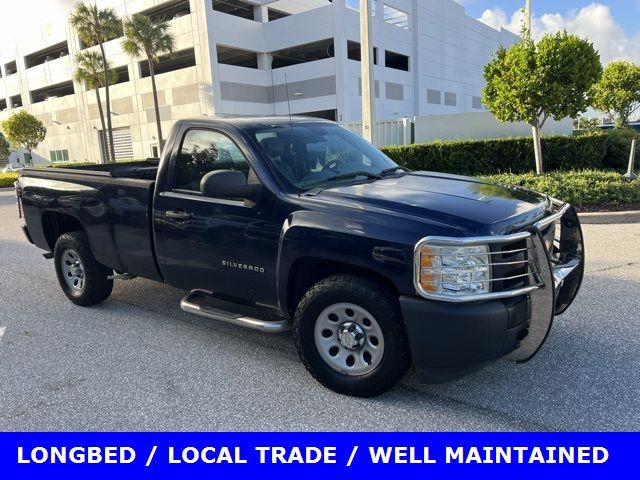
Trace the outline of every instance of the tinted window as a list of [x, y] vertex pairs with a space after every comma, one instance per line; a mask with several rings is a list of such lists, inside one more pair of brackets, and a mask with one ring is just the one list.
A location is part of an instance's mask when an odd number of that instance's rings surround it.
[[300, 189], [307, 189], [324, 181], [330, 181], [334, 177], [355, 172], [363, 172], [377, 174], [397, 165], [393, 161], [369, 143], [351, 131], [334, 124], [295, 124], [291, 126], [275, 126], [254, 130], [252, 133], [264, 156], [287, 182]]
[[244, 155], [233, 141], [222, 133], [206, 130], [190, 130], [184, 136], [177, 161], [177, 171], [175, 188], [194, 191], [200, 191], [200, 181], [204, 175], [213, 170], [236, 170], [248, 175], [249, 165]]

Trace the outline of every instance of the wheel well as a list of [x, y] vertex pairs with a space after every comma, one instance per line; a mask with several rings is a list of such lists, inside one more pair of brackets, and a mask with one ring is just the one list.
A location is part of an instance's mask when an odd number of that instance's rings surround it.
[[374, 271], [364, 268], [341, 262], [317, 258], [300, 258], [294, 262], [290, 270], [287, 286], [287, 307], [289, 315], [293, 317], [298, 304], [306, 292], [314, 285], [320, 281], [330, 276], [338, 274], [347, 274], [369, 279], [374, 281], [387, 290], [396, 298], [400, 295], [395, 285], [386, 277]]
[[53, 251], [57, 240], [62, 234], [74, 231], [82, 231], [83, 228], [80, 222], [74, 217], [70, 215], [57, 212], [45, 212], [42, 217], [43, 230], [47, 244], [50, 250]]

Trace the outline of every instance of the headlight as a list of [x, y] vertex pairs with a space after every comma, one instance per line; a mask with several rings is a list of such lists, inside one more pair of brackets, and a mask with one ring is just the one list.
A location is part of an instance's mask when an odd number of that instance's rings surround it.
[[416, 268], [417, 273], [416, 286], [424, 297], [461, 297], [489, 293], [491, 288], [491, 271], [489, 249], [487, 245], [467, 246], [439, 246], [423, 244], [416, 250], [416, 261], [420, 264]]

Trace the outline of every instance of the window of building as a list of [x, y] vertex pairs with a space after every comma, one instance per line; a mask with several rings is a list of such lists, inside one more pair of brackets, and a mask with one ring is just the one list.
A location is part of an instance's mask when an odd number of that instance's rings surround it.
[[250, 20], [255, 20], [254, 13], [254, 6], [250, 3], [240, 0], [212, 0], [212, 6], [213, 10], [232, 15]]
[[23, 105], [22, 98], [20, 94], [19, 94], [9, 98], [9, 108], [17, 108], [22, 106]]
[[[154, 68], [155, 74], [160, 74], [169, 72], [194, 66], [196, 66], [194, 49], [189, 49], [175, 52], [171, 55], [167, 55], [160, 58], [158, 62], [154, 63]], [[147, 60], [139, 62], [140, 72], [140, 77], [143, 78], [150, 76], [149, 66]]]
[[67, 42], [65, 41], [25, 56], [25, 67], [30, 68], [47, 62], [59, 58], [67, 56], [69, 54]]
[[190, 9], [189, 0], [177, 0], [177, 1], [161, 3], [160, 5], [140, 12], [144, 15], [148, 16], [153, 23], [158, 23], [164, 21], [169, 21], [187, 15], [191, 13]]
[[409, 71], [409, 57], [405, 55], [391, 51], [387, 50], [385, 53], [385, 65], [386, 67], [405, 71]]
[[249, 169], [249, 164], [245, 156], [231, 139], [222, 133], [209, 130], [199, 130], [195, 129], [189, 131], [185, 134], [177, 161], [177, 168], [175, 184], [176, 189], [200, 192], [200, 180], [209, 172], [217, 170], [236, 170], [248, 175]]
[[151, 148], [151, 157], [154, 158], [159, 158], [159, 149], [158, 145], [152, 145]]
[[59, 84], [51, 86], [44, 87], [40, 89], [34, 90], [30, 92], [31, 100], [32, 103], [38, 103], [44, 101], [61, 97], [68, 95], [71, 95], [75, 93], [74, 89], [73, 82], [70, 81]]
[[0, 111], [6, 110], [7, 108], [7, 103], [6, 99], [2, 98], [1, 100], [0, 98]]
[[244, 50], [222, 45], [217, 45], [217, 49], [218, 63], [222, 64], [231, 65], [249, 68], [258, 69], [258, 54], [255, 52]]
[[[361, 44], [358, 42], [348, 40], [347, 43], [347, 53], [348, 59], [357, 61], [361, 61]], [[378, 48], [374, 46], [374, 64], [377, 65], [378, 63]]]
[[271, 53], [273, 57], [272, 68], [274, 69], [315, 61], [334, 57], [334, 46], [333, 39], [327, 39], [321, 41], [293, 47]]
[[445, 92], [444, 97], [444, 104], [447, 106], [457, 106], [457, 94], [453, 92]]
[[481, 97], [473, 96], [472, 99], [472, 108], [475, 109], [482, 110], [483, 108], [482, 99]]
[[285, 12], [278, 10], [270, 8], [268, 8], [268, 21], [272, 21], [287, 17], [291, 15], [290, 13]]
[[51, 150], [50, 152], [50, 156], [51, 162], [65, 162], [69, 161], [69, 154], [67, 149], [61, 149], [59, 150]]
[[441, 94], [441, 90], [429, 89], [427, 91], [427, 103], [440, 105], [442, 103]]
[[123, 66], [112, 69], [115, 73], [116, 78], [114, 82], [110, 83], [112, 85], [129, 82], [130, 78], [129, 75], [128, 66], [125, 65]]
[[407, 13], [405, 12], [385, 4], [383, 9], [384, 21], [388, 23], [403, 29], [408, 29], [409, 17]]
[[17, 65], [15, 60], [5, 64], [5, 72], [6, 76], [9, 76], [16, 73], [17, 71]]

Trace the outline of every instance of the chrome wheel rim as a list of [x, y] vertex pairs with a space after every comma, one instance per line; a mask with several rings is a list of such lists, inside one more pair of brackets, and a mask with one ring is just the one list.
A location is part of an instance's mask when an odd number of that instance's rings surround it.
[[315, 324], [314, 337], [316, 347], [321, 357], [330, 367], [339, 372], [351, 376], [358, 376], [366, 374], [374, 370], [379, 364], [383, 357], [384, 351], [384, 339], [381, 327], [373, 316], [366, 309], [351, 303], [338, 303], [325, 308], [318, 317]]
[[62, 252], [60, 262], [62, 275], [65, 282], [70, 289], [75, 292], [82, 292], [85, 282], [85, 277], [84, 268], [79, 256], [73, 249], [67, 249]]

